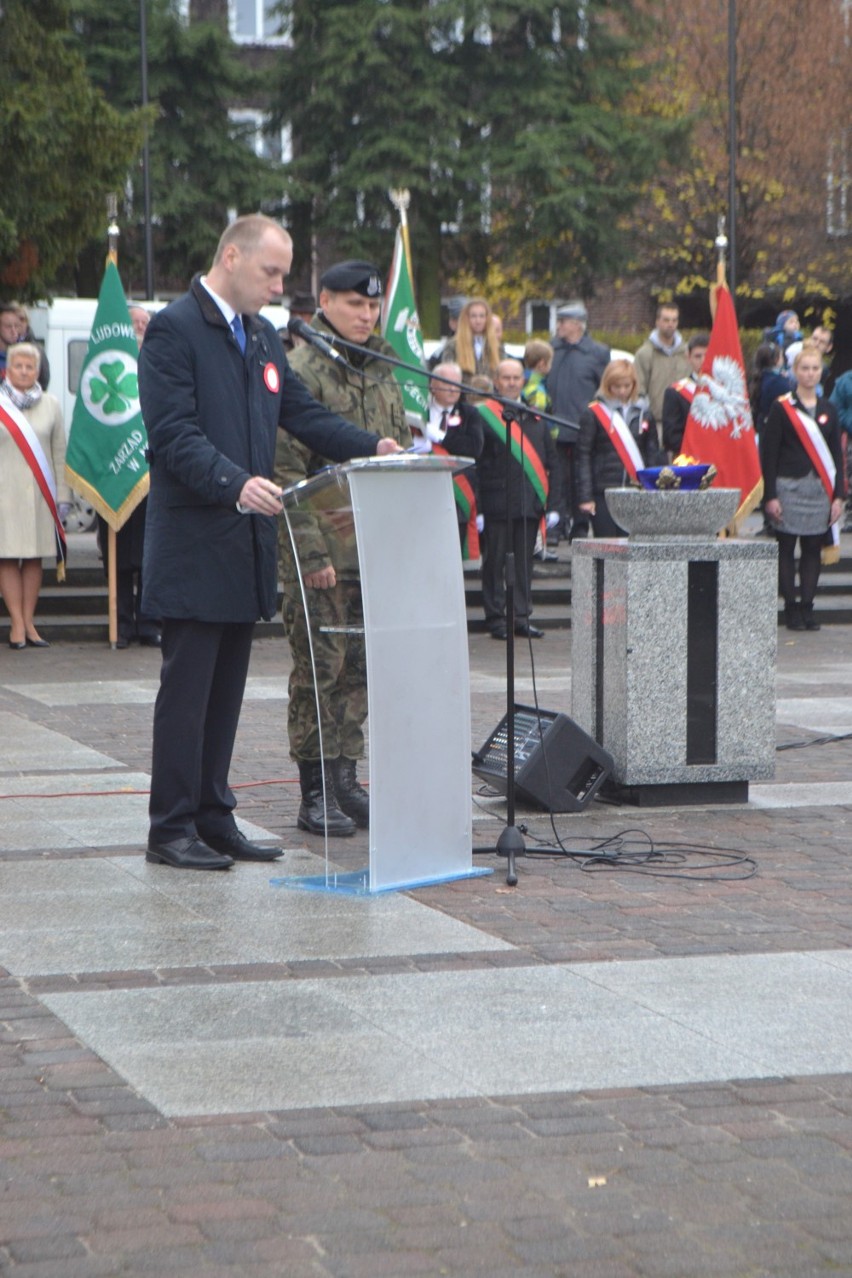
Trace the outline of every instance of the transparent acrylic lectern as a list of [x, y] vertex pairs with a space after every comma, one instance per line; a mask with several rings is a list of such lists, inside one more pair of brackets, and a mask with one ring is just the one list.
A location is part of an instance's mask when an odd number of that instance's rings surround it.
[[[366, 729], [369, 766], [369, 868], [350, 874], [330, 868], [329, 839], [325, 837], [325, 874], [272, 880], [277, 886], [367, 894], [491, 873], [472, 866], [472, 825], [469, 673], [465, 596], [452, 474], [470, 465], [470, 460], [445, 456], [400, 454], [336, 465], [284, 491], [284, 514], [294, 552], [311, 653], [320, 756], [331, 761], [329, 738], [357, 734], [359, 668], [366, 680]], [[325, 557], [335, 568], [336, 584], [329, 590], [305, 588], [304, 577]], [[324, 697], [322, 680], [342, 657], [346, 669], [345, 698]], [[328, 720], [337, 705], [337, 720]]]

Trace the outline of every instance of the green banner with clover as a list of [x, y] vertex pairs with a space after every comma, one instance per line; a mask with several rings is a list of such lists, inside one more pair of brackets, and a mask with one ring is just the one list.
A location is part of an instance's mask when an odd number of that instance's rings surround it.
[[148, 492], [147, 436], [142, 420], [139, 401], [137, 368], [138, 346], [116, 265], [107, 263], [86, 355], [81, 371], [66, 453], [66, 475], [68, 484], [91, 503], [113, 529], [119, 530]]

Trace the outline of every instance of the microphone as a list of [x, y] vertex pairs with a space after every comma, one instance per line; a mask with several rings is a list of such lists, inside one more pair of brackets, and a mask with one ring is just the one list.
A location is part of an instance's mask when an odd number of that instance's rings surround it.
[[292, 334], [298, 336], [315, 347], [330, 359], [348, 367], [347, 361], [317, 330], [298, 317], [291, 316], [287, 324], [288, 331]]

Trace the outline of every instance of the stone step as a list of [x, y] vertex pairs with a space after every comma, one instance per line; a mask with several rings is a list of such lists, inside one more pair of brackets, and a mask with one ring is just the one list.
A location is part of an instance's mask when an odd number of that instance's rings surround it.
[[[66, 582], [59, 586], [51, 568], [47, 568], [37, 614], [40, 632], [51, 641], [107, 641], [107, 588], [93, 534], [78, 534], [69, 538], [69, 564]], [[535, 561], [532, 585], [535, 623], [546, 631], [569, 629], [571, 624], [571, 549], [563, 543], [558, 549], [556, 561]], [[828, 625], [852, 623], [852, 536], [846, 535], [841, 542], [841, 561], [823, 569], [816, 606], [821, 621]], [[465, 567], [464, 578], [469, 633], [484, 632], [479, 565]], [[280, 616], [271, 622], [259, 624], [259, 635], [284, 635]], [[7, 611], [0, 600], [0, 618], [5, 619]]]

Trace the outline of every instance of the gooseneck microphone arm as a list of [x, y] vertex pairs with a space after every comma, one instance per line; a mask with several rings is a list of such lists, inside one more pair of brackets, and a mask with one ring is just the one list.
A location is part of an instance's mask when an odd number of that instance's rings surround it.
[[330, 340], [321, 332], [297, 317], [291, 317], [287, 325], [288, 331], [312, 345], [334, 362], [351, 367], [338, 347], [369, 356], [413, 375], [425, 377], [433, 381], [451, 386], [459, 392], [495, 401], [510, 412], [514, 419], [518, 413], [530, 413], [543, 420], [566, 429], [576, 435], [580, 434], [578, 424], [531, 407], [525, 403], [504, 398], [492, 390], [484, 396], [481, 390], [466, 383], [443, 377], [427, 369], [408, 364], [397, 358], [344, 339], [335, 334]]

